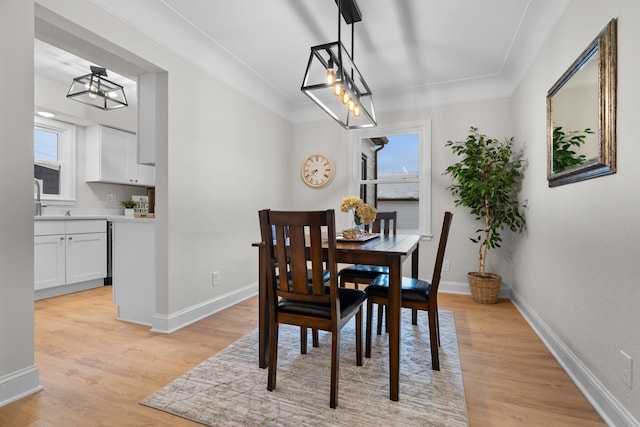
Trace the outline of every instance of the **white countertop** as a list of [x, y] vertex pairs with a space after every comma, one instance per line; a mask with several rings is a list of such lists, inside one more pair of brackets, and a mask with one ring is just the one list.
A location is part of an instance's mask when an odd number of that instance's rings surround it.
[[62, 215], [44, 215], [42, 216], [34, 216], [34, 221], [42, 221], [65, 220], [103, 220], [123, 222], [155, 222], [155, 218], [144, 218], [126, 217], [123, 215], [75, 215], [68, 216]]
[[124, 217], [124, 208], [77, 208], [51, 207], [45, 207], [42, 216], [34, 216], [34, 221], [72, 220], [98, 220], [121, 221], [151, 222], [155, 222], [155, 218], [146, 218]]
[[122, 215], [123, 216], [111, 216], [107, 218], [109, 221], [120, 222], [126, 222], [147, 223], [153, 223], [155, 222], [155, 218], [144, 218], [126, 217]]
[[104, 220], [108, 219], [113, 216], [104, 214], [106, 215], [74, 215], [70, 216], [62, 215], [52, 215], [34, 216], [34, 221], [58, 220], [81, 220], [94, 219], [99, 220], [104, 219]]

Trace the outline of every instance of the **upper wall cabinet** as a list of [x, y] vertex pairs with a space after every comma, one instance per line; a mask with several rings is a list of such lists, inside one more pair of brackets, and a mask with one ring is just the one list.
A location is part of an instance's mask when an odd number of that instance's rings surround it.
[[155, 165], [156, 157], [156, 144], [162, 144], [166, 145], [167, 133], [167, 103], [168, 77], [167, 72], [142, 74], [138, 76], [138, 163], [145, 164]]
[[85, 146], [86, 182], [103, 182], [142, 186], [155, 186], [155, 166], [138, 164], [138, 142], [136, 134], [100, 125], [87, 128]]

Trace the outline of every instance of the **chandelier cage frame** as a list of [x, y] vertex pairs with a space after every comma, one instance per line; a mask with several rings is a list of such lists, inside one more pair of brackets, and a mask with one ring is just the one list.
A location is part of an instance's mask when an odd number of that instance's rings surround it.
[[67, 98], [104, 110], [111, 110], [129, 106], [128, 105], [123, 86], [107, 79], [107, 73], [105, 68], [93, 66], [90, 66], [91, 73], [73, 79], [71, 86], [67, 94]]
[[[355, 64], [353, 59], [355, 30], [353, 24], [361, 20], [361, 15], [354, 0], [336, 0], [338, 7], [338, 41], [312, 46], [302, 85], [301, 90], [332, 118], [346, 129], [352, 129], [371, 128], [377, 125], [372, 91]], [[351, 45], [351, 55], [341, 42], [341, 16], [352, 26]], [[330, 72], [332, 76], [332, 81], [327, 81]], [[349, 107], [349, 101], [354, 102]]]

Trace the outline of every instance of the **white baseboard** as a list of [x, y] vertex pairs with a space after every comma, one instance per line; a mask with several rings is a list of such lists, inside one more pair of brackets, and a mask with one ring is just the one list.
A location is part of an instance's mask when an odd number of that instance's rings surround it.
[[154, 314], [153, 319], [152, 332], [163, 333], [169, 334], [224, 309], [258, 294], [258, 284], [254, 283], [234, 291], [195, 305], [169, 315], [162, 315]]
[[0, 378], [0, 407], [4, 406], [42, 390], [42, 388], [39, 383], [39, 369], [34, 365], [20, 370]]
[[619, 427], [640, 427], [640, 424], [609, 391], [598, 379], [564, 343], [524, 300], [520, 296], [517, 292], [513, 290], [511, 299], [513, 303], [541, 339], [563, 368], [608, 425]]
[[37, 290], [34, 293], [34, 298], [36, 301], [41, 299], [50, 298], [63, 295], [82, 291], [96, 288], [104, 286], [104, 279], [96, 279], [93, 280], [72, 284]]

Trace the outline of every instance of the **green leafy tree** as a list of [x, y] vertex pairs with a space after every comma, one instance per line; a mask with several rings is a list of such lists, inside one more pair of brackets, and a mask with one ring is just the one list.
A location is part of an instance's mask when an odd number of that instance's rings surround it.
[[480, 243], [478, 274], [484, 275], [488, 250], [499, 247], [502, 241], [500, 234], [501, 230], [506, 227], [515, 232], [524, 230], [526, 220], [519, 210], [519, 205], [516, 194], [522, 179], [523, 160], [513, 157], [513, 137], [502, 142], [479, 133], [477, 128], [471, 127], [467, 140], [454, 142], [448, 140], [446, 144], [456, 156], [462, 156], [461, 160], [447, 168], [444, 174], [451, 176], [455, 182], [448, 188], [455, 198], [455, 206], [467, 206], [478, 221], [482, 221], [483, 225], [470, 239], [475, 243]]

